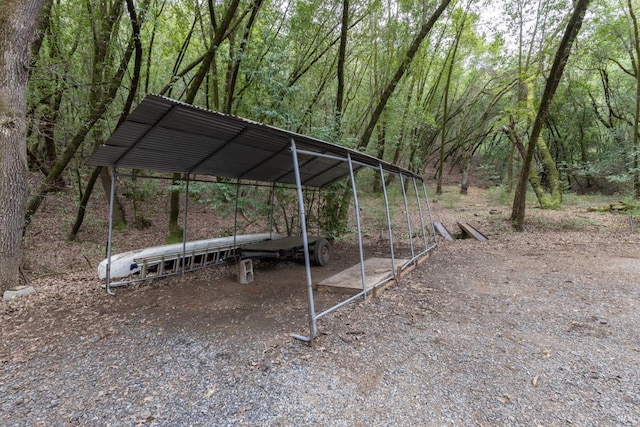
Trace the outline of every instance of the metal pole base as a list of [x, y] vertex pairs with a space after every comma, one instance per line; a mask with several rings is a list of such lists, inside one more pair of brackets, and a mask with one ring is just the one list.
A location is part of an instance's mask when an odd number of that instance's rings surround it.
[[295, 339], [305, 342], [310, 343], [312, 340], [313, 339], [305, 336], [295, 334], [291, 334], [291, 336]]

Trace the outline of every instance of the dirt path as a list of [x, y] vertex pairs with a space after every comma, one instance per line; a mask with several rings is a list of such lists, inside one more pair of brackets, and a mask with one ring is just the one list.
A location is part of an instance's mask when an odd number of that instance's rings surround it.
[[[225, 271], [208, 270], [183, 278], [120, 290], [116, 299], [104, 295], [89, 269], [62, 276], [45, 277], [33, 282], [39, 293], [14, 303], [3, 303], [0, 338], [0, 425], [305, 425], [445, 425], [637, 425], [640, 421], [640, 288], [640, 234], [629, 234], [625, 218], [576, 210], [550, 214], [533, 211], [528, 232], [511, 234], [503, 209], [482, 205], [458, 210], [436, 208], [437, 219], [450, 224], [459, 217], [475, 223], [490, 239], [486, 244], [468, 240], [442, 244], [431, 258], [379, 297], [357, 301], [320, 320], [320, 336], [311, 347], [291, 339], [290, 333], [306, 333], [306, 294], [289, 279], [303, 267], [294, 263], [265, 265], [255, 273], [262, 281], [240, 288]], [[330, 303], [334, 295], [318, 295], [319, 304]], [[352, 252], [354, 248], [344, 244], [335, 254]], [[336, 257], [335, 269], [342, 269], [341, 256]]]

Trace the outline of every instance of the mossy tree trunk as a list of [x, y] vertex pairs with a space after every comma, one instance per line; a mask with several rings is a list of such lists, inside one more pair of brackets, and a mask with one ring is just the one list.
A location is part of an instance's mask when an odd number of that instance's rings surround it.
[[519, 231], [523, 230], [526, 205], [526, 194], [533, 158], [542, 129], [548, 113], [549, 107], [561, 79], [574, 42], [581, 27], [590, 0], [577, 0], [574, 4], [574, 9], [569, 20], [562, 39], [555, 55], [554, 59], [533, 125], [520, 173], [512, 209], [511, 220], [515, 229]]
[[464, 195], [468, 194], [469, 174], [470, 167], [471, 161], [471, 148], [465, 147], [462, 154], [462, 177], [461, 181], [460, 194]]
[[184, 232], [178, 221], [180, 210], [180, 191], [175, 188], [180, 184], [181, 174], [175, 172], [172, 177], [174, 189], [171, 190], [170, 195], [169, 227], [169, 235], [166, 243], [174, 243], [181, 242], [184, 236]]
[[[542, 209], [560, 209], [562, 202], [562, 182], [555, 162], [549, 150], [544, 138], [540, 135], [535, 142], [538, 155], [546, 174], [549, 193], [545, 192], [541, 179], [535, 167], [530, 167], [529, 181], [533, 188], [537, 197], [539, 204]], [[531, 124], [536, 120], [535, 97], [533, 82], [527, 82], [527, 111]]]

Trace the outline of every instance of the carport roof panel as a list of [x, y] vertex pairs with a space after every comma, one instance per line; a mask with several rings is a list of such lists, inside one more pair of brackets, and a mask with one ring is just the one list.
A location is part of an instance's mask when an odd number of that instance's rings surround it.
[[290, 152], [291, 140], [295, 141], [297, 150], [302, 151], [299, 156], [302, 185], [324, 187], [350, 174], [348, 165], [338, 159], [345, 159], [350, 155], [356, 169], [362, 166], [377, 168], [381, 165], [386, 172], [399, 173], [421, 179], [421, 177], [405, 169], [360, 152], [313, 138], [242, 118], [204, 109], [158, 95], [148, 95], [88, 161], [89, 165], [134, 168], [154, 171], [187, 173], [270, 182], [293, 183], [293, 163]]

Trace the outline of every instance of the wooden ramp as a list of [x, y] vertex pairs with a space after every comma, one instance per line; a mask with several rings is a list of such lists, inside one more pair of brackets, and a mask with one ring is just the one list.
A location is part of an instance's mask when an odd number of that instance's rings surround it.
[[434, 225], [439, 235], [443, 237], [446, 240], [452, 242], [456, 240], [441, 222], [434, 222]]
[[[345, 270], [319, 282], [315, 287], [317, 291], [334, 292], [351, 294], [355, 294], [362, 291], [361, 268], [359, 263]], [[392, 260], [389, 258], [369, 258], [364, 261], [364, 266], [367, 288], [386, 279], [393, 277], [392, 266]], [[396, 267], [400, 266], [409, 260], [404, 259], [395, 259]]]
[[470, 237], [474, 238], [479, 241], [488, 241], [487, 237], [480, 232], [476, 229], [469, 225], [470, 224], [458, 222], [459, 227], [464, 233]]

